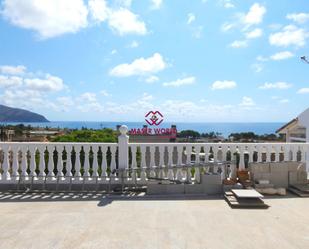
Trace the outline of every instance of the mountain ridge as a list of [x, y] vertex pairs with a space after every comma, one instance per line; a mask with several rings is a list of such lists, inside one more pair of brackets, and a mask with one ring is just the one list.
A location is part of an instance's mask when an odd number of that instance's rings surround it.
[[0, 122], [49, 122], [43, 115], [39, 114], [23, 109], [19, 108], [15, 108], [7, 106], [0, 104]]

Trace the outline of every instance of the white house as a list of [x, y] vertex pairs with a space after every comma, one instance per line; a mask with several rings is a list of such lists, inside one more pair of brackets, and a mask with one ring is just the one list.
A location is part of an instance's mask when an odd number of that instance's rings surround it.
[[308, 108], [297, 117], [292, 120], [276, 131], [277, 133], [285, 136], [286, 138], [286, 142], [309, 142], [309, 108]]

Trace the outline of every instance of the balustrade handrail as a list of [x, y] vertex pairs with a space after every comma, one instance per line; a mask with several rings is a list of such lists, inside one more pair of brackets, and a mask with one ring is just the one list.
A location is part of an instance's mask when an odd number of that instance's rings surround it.
[[[198, 181], [200, 168], [194, 166], [214, 162], [214, 165], [218, 162], [230, 161], [232, 174], [236, 173], [236, 167], [243, 169], [253, 162], [263, 162], [300, 161], [306, 164], [309, 171], [309, 143], [290, 143], [274, 142], [252, 143], [237, 143], [233, 142], [219, 143], [130, 143], [126, 127], [121, 127], [117, 143], [93, 142], [0, 142], [0, 183], [17, 182], [21, 179], [37, 182], [42, 182], [46, 174], [51, 182], [55, 182], [54, 177], [61, 182], [71, 181], [79, 183], [83, 182], [92, 183], [94, 178], [101, 183], [113, 181], [117, 183], [117, 177], [113, 176], [111, 181], [108, 176], [117, 169], [133, 169], [133, 174], [128, 175], [127, 182], [132, 183], [145, 184], [148, 177], [164, 176], [171, 179], [190, 181]], [[181, 169], [180, 165], [189, 165], [188, 170]], [[190, 167], [195, 168], [192, 172]]]

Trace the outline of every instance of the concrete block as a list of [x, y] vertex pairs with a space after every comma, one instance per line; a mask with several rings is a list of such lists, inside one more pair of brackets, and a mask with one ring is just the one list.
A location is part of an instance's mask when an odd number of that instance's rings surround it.
[[204, 186], [201, 184], [187, 184], [183, 185], [185, 186], [185, 194], [204, 194]]
[[205, 175], [201, 175], [201, 183], [204, 184], [216, 184], [220, 185], [222, 184], [221, 175], [219, 174], [203, 174]]
[[151, 195], [154, 194], [184, 194], [185, 192], [184, 185], [182, 184], [160, 184], [154, 185], [152, 184], [147, 186], [147, 194]]
[[297, 184], [298, 182], [298, 178], [297, 174], [298, 175], [296, 171], [291, 171], [291, 173], [290, 171], [288, 175], [289, 177], [289, 184], [292, 185]]
[[270, 172], [269, 163], [251, 163], [249, 167], [250, 172], [255, 173], [268, 173]]
[[207, 194], [212, 195], [219, 194], [223, 193], [223, 189], [222, 185], [214, 184], [206, 184], [208, 185], [203, 185], [204, 189], [204, 193]]
[[270, 183], [274, 184], [276, 188], [277, 187], [284, 187], [284, 188], [288, 187], [289, 183], [288, 172], [282, 171], [278, 171], [271, 174]]
[[271, 174], [269, 173], [258, 173], [254, 175], [254, 181], [263, 180], [269, 180], [269, 182], [271, 178]]
[[288, 169], [288, 164], [284, 162], [279, 162], [277, 163], [270, 163], [270, 171], [271, 173], [282, 172], [286, 172], [287, 175]]
[[288, 165], [288, 170], [291, 171], [305, 171], [306, 169], [306, 167], [304, 163], [298, 162], [289, 162], [287, 163]]

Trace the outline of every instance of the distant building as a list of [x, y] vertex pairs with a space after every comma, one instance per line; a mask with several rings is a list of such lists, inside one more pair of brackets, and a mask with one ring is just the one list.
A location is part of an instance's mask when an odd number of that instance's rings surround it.
[[287, 143], [288, 142], [309, 142], [309, 108], [308, 108], [297, 117], [292, 120], [286, 124], [276, 131], [276, 133], [277, 133], [284, 136]]

